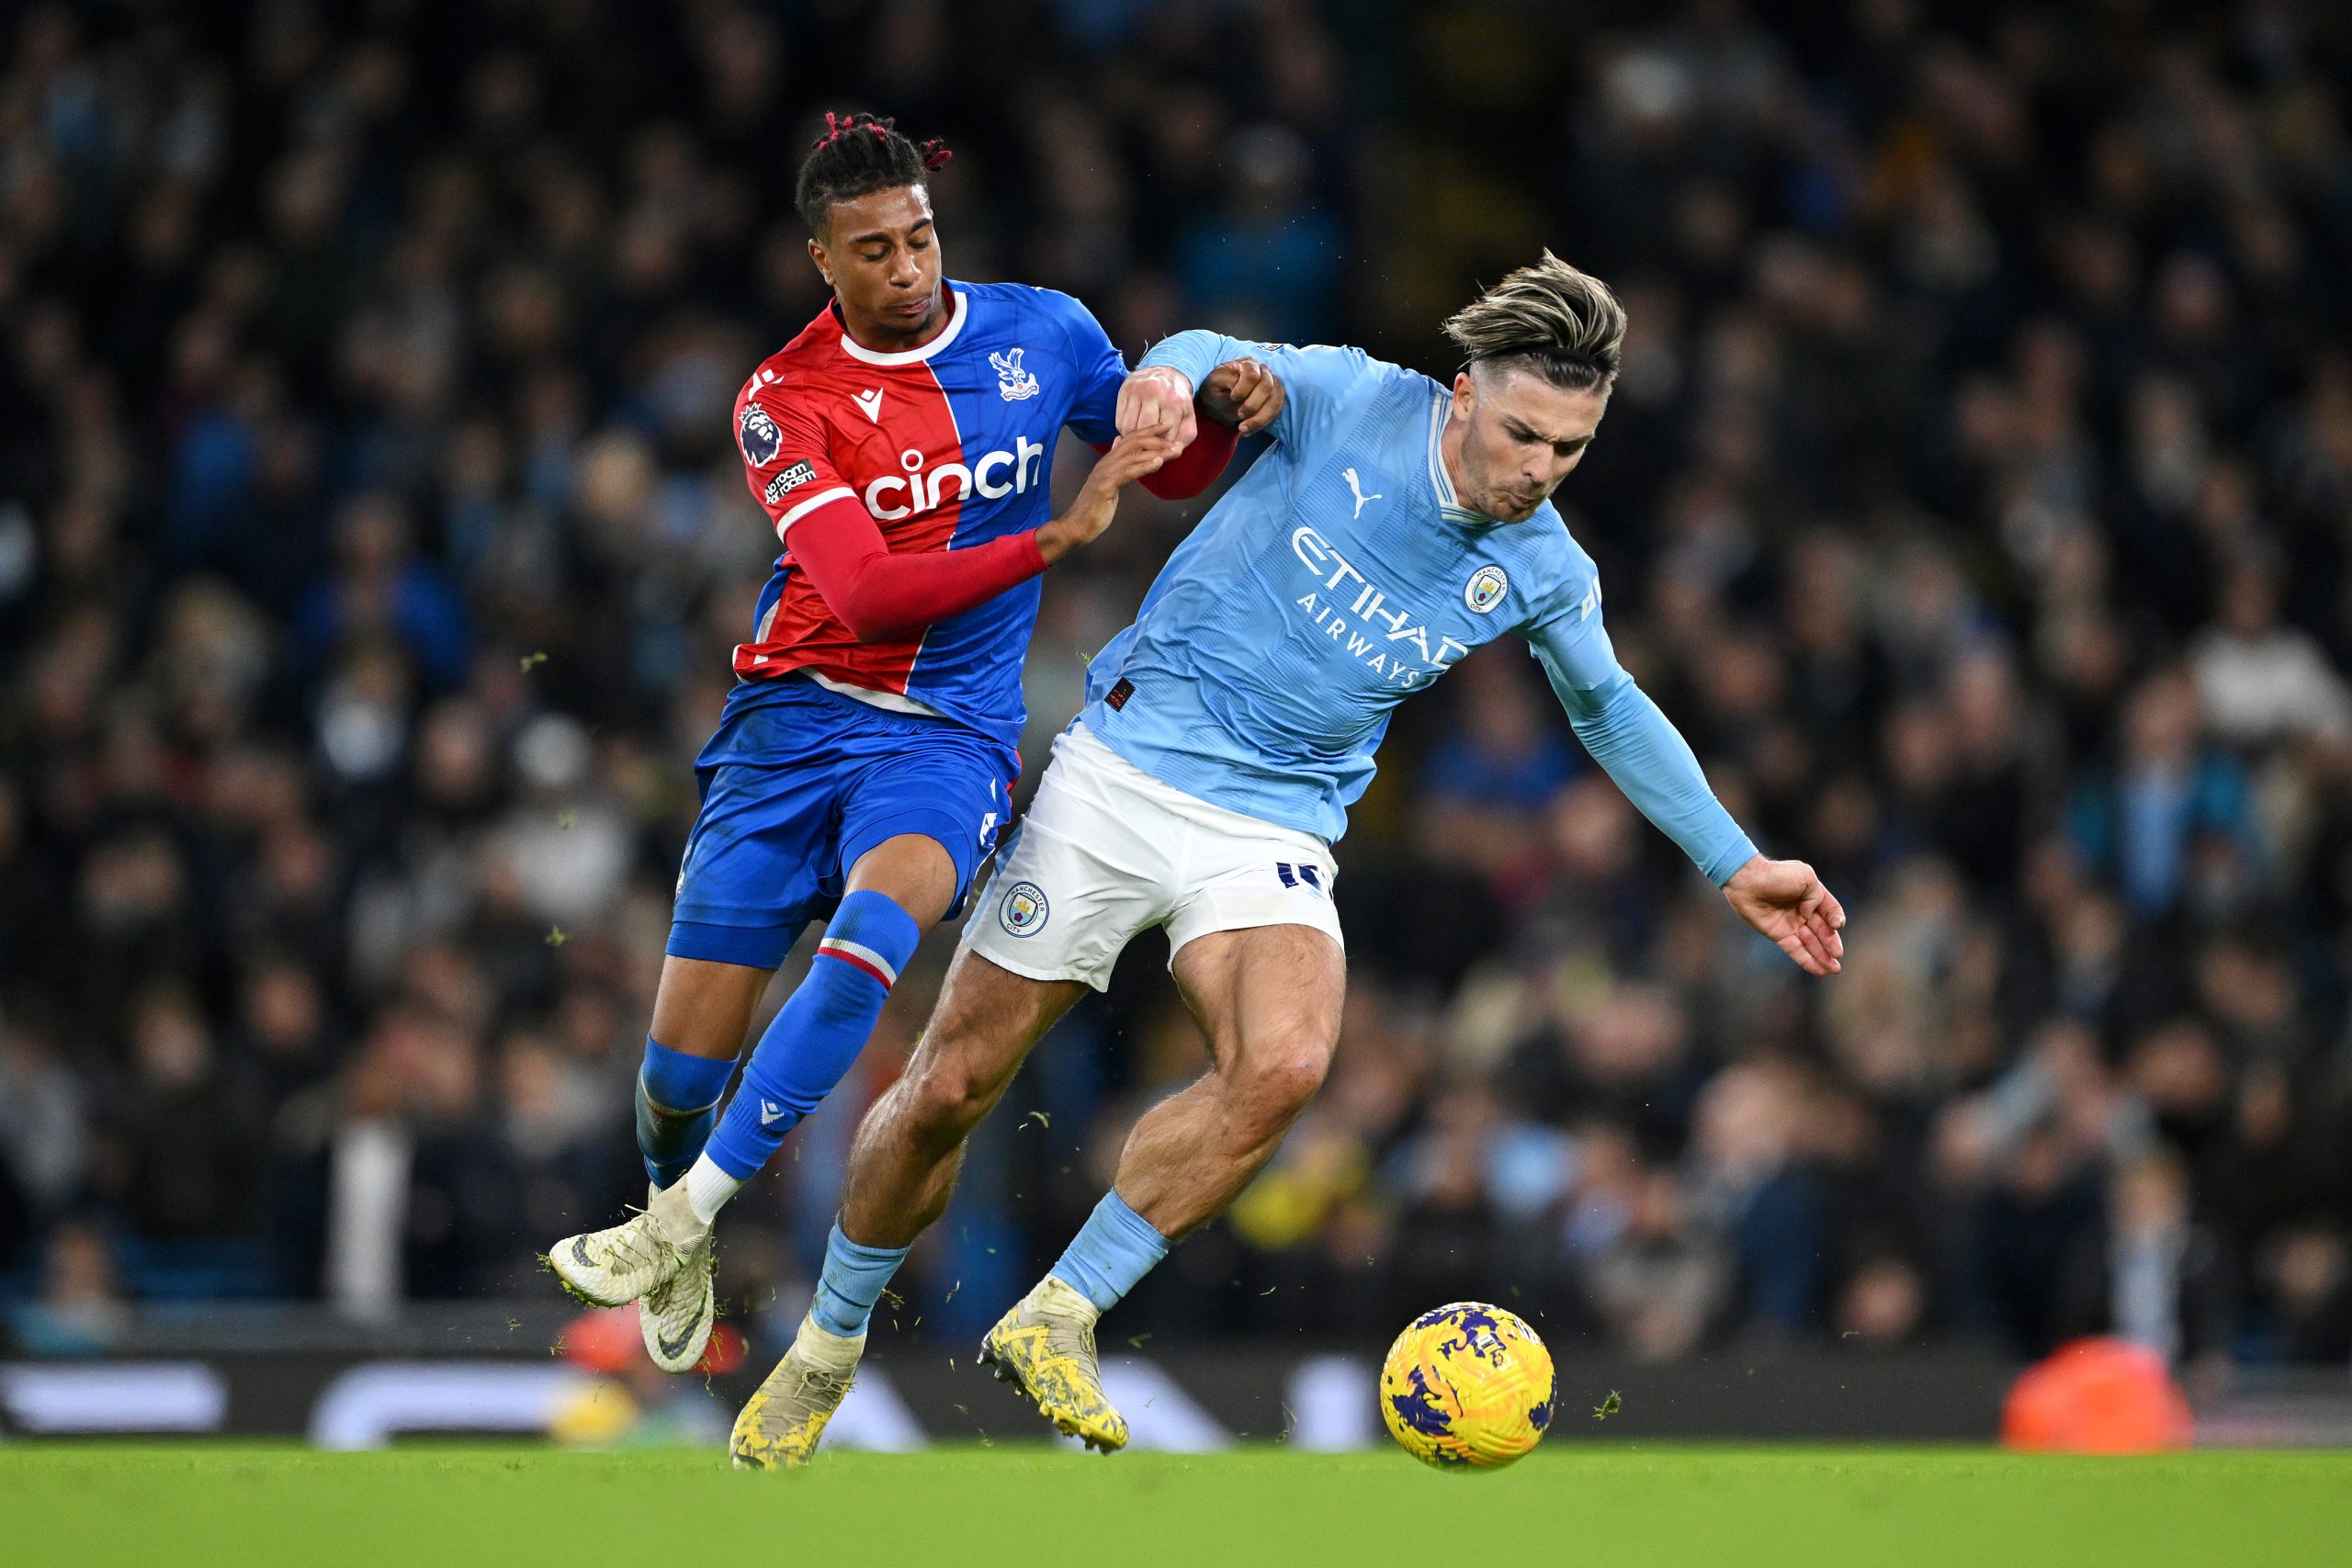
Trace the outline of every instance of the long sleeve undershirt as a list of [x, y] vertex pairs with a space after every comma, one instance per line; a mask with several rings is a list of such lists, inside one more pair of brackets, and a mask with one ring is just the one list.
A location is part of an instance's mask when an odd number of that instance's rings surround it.
[[1579, 741], [1642, 814], [1678, 844], [1712, 883], [1721, 887], [1758, 852], [1715, 796], [1689, 744], [1656, 704], [1616, 661], [1606, 633], [1596, 624], [1573, 636], [1534, 638], [1535, 651]]

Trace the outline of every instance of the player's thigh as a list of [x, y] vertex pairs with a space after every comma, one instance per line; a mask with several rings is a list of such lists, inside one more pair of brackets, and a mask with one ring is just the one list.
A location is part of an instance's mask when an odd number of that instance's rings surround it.
[[834, 819], [841, 775], [820, 755], [775, 766], [728, 761], [701, 771], [702, 800], [678, 877], [668, 953], [673, 958], [764, 972], [777, 968], [809, 919], [830, 908], [838, 888], [826, 886], [828, 870], [834, 863]]
[[1309, 1092], [1319, 1082], [1336, 1046], [1345, 996], [1345, 957], [1336, 940], [1317, 924], [1275, 923], [1211, 931], [1187, 942], [1173, 953], [1170, 969], [1182, 993], [1207, 1037], [1220, 1074], [1274, 1078]]
[[1008, 809], [1008, 789], [1016, 763], [1009, 751], [960, 727], [930, 720], [931, 729], [900, 737], [889, 750], [865, 758], [842, 791], [839, 854], [846, 877], [845, 891], [865, 887], [885, 892], [925, 926], [961, 912], [974, 878], [993, 847]]
[[741, 1054], [758, 1001], [773, 975], [773, 969], [670, 955], [665, 957], [654, 1004], [650, 1031], [653, 1039], [670, 1050], [708, 1058], [730, 1058]]
[[1159, 820], [1159, 807], [1125, 788], [1119, 777], [1057, 743], [1056, 755], [964, 930], [963, 945], [1012, 975], [1043, 982], [1072, 981], [1104, 990], [1120, 953], [1139, 931], [1165, 920], [1172, 906], [1183, 824]]
[[927, 931], [960, 901], [962, 885], [967, 879], [946, 847], [930, 833], [911, 832], [892, 835], [861, 852], [848, 869], [845, 892], [873, 891], [884, 894]]
[[1336, 1039], [1345, 985], [1344, 943], [1331, 892], [1337, 868], [1326, 846], [1304, 834], [1228, 813], [1224, 819], [1204, 825], [1192, 849], [1192, 874], [1170, 923], [1170, 968], [1225, 1066], [1240, 1055], [1272, 1053], [1326, 1060]]
[[934, 1012], [917, 1046], [906, 1076], [932, 1107], [965, 1121], [975, 1120], [1001, 1095], [1031, 1049], [1088, 989], [1076, 980], [1038, 980], [1006, 970], [967, 948], [960, 948], [953, 961]]

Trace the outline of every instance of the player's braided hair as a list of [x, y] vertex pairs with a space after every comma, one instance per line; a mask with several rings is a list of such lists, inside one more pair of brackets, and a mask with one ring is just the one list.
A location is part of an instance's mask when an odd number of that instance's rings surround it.
[[826, 130], [804, 159], [797, 178], [796, 208], [813, 231], [821, 232], [831, 205], [885, 189], [923, 183], [926, 173], [944, 165], [953, 154], [944, 142], [936, 139], [917, 143], [895, 129], [895, 119], [862, 112], [841, 115], [826, 113]]
[[1623, 308], [1606, 284], [1559, 259], [1547, 249], [1538, 263], [1517, 269], [1445, 321], [1443, 330], [1471, 365], [1503, 364], [1531, 370], [1562, 389], [1608, 392], [1618, 372], [1627, 320]]

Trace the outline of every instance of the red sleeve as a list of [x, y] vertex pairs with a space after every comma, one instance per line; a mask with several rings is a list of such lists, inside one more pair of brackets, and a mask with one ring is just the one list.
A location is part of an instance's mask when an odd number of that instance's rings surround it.
[[793, 520], [787, 540], [790, 554], [830, 608], [862, 643], [882, 640], [959, 614], [1040, 573], [1047, 568], [1032, 532], [1015, 533], [967, 549], [890, 553], [874, 519], [854, 499], [843, 495]]
[[1238, 446], [1238, 428], [1204, 417], [1198, 419], [1196, 438], [1175, 458], [1140, 481], [1150, 493], [1164, 500], [1186, 500], [1201, 494], [1221, 475]]
[[763, 369], [743, 390], [737, 400], [735, 435], [750, 491], [763, 507], [780, 539], [802, 517], [837, 501], [854, 497], [855, 491], [832, 463], [829, 434], [822, 420], [804, 400], [786, 396], [785, 380]]

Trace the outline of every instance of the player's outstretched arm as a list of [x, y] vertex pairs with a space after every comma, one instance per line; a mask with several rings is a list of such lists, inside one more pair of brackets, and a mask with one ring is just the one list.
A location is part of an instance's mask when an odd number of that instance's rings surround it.
[[842, 499], [793, 523], [785, 539], [792, 560], [854, 637], [863, 643], [888, 640], [959, 614], [1046, 570], [1034, 533], [1020, 532], [965, 549], [892, 553], [872, 516], [856, 501]]
[[787, 540], [793, 556], [835, 615], [862, 643], [888, 639], [962, 613], [1044, 570], [1069, 550], [1100, 536], [1112, 520], [1119, 487], [1163, 466], [1176, 452], [1170, 432], [1163, 426], [1121, 437], [1098, 463], [1069, 511], [1033, 532], [1012, 535], [965, 549], [892, 554], [870, 515], [851, 501], [833, 503], [795, 525]]
[[1645, 817], [1674, 840], [1722, 891], [1734, 910], [1810, 974], [1825, 977], [1842, 968], [1844, 910], [1808, 864], [1764, 858], [1716, 798], [1686, 739], [1617, 662], [1596, 611], [1568, 630], [1536, 639], [1536, 652], [1579, 740]]
[[1014, 534], [963, 549], [892, 553], [871, 515], [854, 499], [844, 495], [792, 522], [786, 539], [793, 559], [842, 624], [861, 643], [889, 639], [962, 613], [1038, 574], [1068, 550], [1100, 535], [1111, 521], [1118, 486], [1160, 467], [1175, 453], [1167, 431], [1161, 428], [1122, 438], [1098, 465], [1069, 513], [1035, 531]]
[[1177, 457], [1180, 449], [1172, 423], [1164, 423], [1120, 435], [1094, 467], [1068, 511], [1041, 526], [1035, 535], [1037, 550], [1047, 564], [1100, 536], [1108, 526], [1115, 512], [1119, 490], [1126, 484], [1154, 473]]

